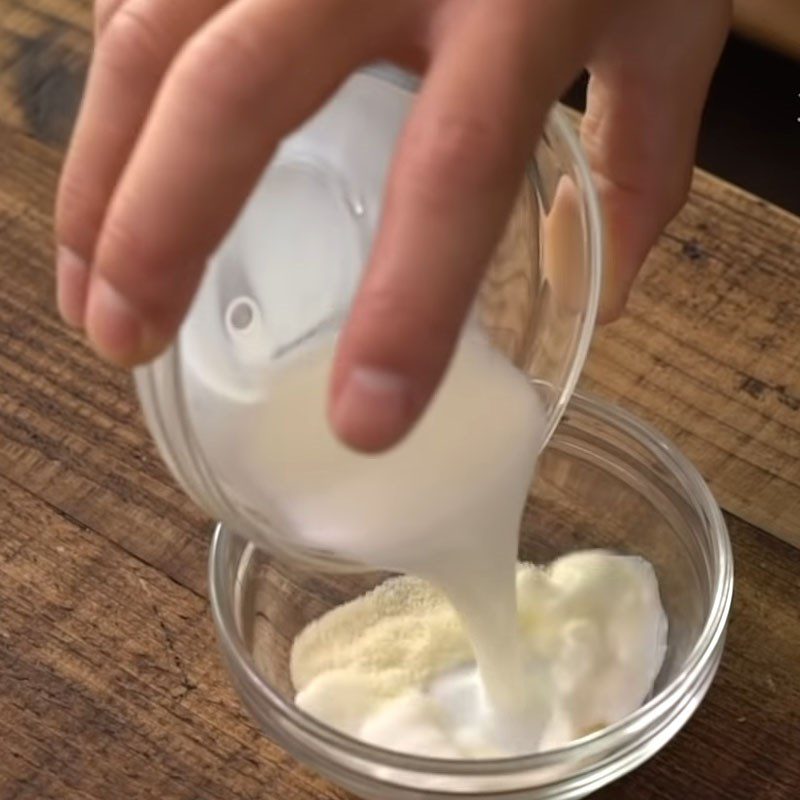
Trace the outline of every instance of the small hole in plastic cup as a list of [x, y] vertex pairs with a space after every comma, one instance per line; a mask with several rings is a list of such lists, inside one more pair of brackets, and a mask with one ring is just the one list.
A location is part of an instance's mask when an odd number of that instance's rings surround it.
[[228, 307], [226, 315], [226, 326], [229, 332], [233, 336], [239, 336], [248, 332], [254, 324], [258, 314], [258, 310], [252, 300], [244, 296], [233, 301]]

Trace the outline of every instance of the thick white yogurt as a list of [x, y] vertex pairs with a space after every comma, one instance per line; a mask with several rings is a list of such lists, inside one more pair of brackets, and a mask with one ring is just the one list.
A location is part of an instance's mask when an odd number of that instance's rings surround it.
[[416, 578], [394, 578], [371, 593], [333, 611], [308, 627], [296, 640], [292, 655], [292, 674], [298, 706], [329, 725], [362, 740], [392, 750], [439, 758], [482, 758], [524, 754], [557, 747], [620, 720], [640, 706], [651, 690], [666, 651], [667, 620], [661, 605], [655, 573], [645, 560], [597, 551], [587, 551], [564, 556], [546, 569], [521, 564], [517, 571], [518, 624], [525, 686], [516, 713], [498, 711], [486, 698], [468, 636], [455, 610], [440, 592]]

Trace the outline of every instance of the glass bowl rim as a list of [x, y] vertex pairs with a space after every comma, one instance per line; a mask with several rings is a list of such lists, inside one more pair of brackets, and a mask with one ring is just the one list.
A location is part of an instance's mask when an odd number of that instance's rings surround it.
[[714, 659], [723, 641], [733, 593], [733, 557], [725, 519], [709, 488], [695, 467], [667, 437], [629, 412], [589, 394], [575, 393], [571, 402], [572, 413], [595, 419], [623, 433], [657, 457], [673, 476], [678, 478], [688, 497], [706, 523], [716, 565], [716, 582], [712, 587], [711, 605], [700, 636], [685, 660], [680, 673], [640, 708], [615, 724], [559, 748], [519, 757], [468, 761], [425, 758], [381, 749], [340, 733], [308, 715], [278, 693], [261, 675], [238, 632], [236, 620], [226, 613], [221, 596], [225, 582], [225, 568], [220, 555], [231, 535], [220, 522], [216, 527], [209, 554], [209, 599], [219, 641], [224, 652], [243, 672], [246, 680], [280, 717], [307, 737], [347, 757], [362, 759], [376, 766], [449, 778], [485, 777], [526, 772], [613, 752], [617, 746], [646, 735], [648, 725], [687, 696]]

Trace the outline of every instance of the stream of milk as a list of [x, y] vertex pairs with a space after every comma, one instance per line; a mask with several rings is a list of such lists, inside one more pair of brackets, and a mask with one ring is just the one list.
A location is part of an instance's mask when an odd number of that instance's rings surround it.
[[545, 419], [541, 402], [525, 377], [476, 332], [466, 335], [430, 408], [408, 437], [387, 453], [376, 456], [359, 455], [341, 444], [332, 434], [324, 408], [335, 344], [333, 338], [298, 352], [272, 378], [269, 398], [255, 430], [258, 468], [297, 533], [308, 546], [324, 548], [372, 567], [417, 575], [438, 586], [460, 612], [473, 645], [483, 682], [492, 706], [502, 712], [518, 712], [527, 695], [518, 648], [515, 578], [519, 522], [543, 435]]
[[[531, 752], [567, 741], [631, 711], [645, 699], [663, 658], [665, 626], [653, 570], [644, 562], [599, 553], [543, 577], [532, 567], [518, 574], [517, 557], [520, 520], [544, 434], [545, 411], [531, 383], [476, 331], [464, 335], [445, 379], [421, 421], [399, 445], [380, 455], [360, 455], [338, 442], [328, 425], [326, 402], [336, 338], [315, 339], [278, 361], [258, 402], [242, 403], [235, 422], [246, 433], [232, 448], [220, 440], [214, 450], [232, 452], [237, 485], [256, 497], [260, 486], [267, 490], [300, 544], [379, 569], [411, 575], [436, 589], [457, 614], [443, 629], [409, 583], [396, 584], [393, 598], [403, 597], [393, 618], [381, 614], [386, 595], [368, 597], [368, 607], [355, 606], [303, 634], [296, 643], [292, 662], [300, 707], [344, 731], [394, 749], [444, 757], [477, 757]], [[417, 676], [398, 696], [386, 689], [400, 674]], [[356, 653], [363, 669], [348, 669], [335, 653]], [[597, 695], [586, 694], [576, 675], [595, 682]], [[220, 436], [229, 435], [231, 420], [221, 417]], [[396, 661], [379, 674], [374, 668], [391, 656]], [[549, 608], [552, 625], [541, 615]]]

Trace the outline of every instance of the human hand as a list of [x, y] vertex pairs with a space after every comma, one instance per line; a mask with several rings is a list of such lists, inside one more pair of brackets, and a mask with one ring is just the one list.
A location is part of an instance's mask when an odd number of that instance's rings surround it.
[[424, 73], [423, 85], [398, 147], [388, 185], [380, 230], [338, 351], [330, 393], [330, 419], [339, 437], [359, 450], [379, 451], [398, 441], [418, 418], [439, 382], [492, 251], [503, 231], [528, 156], [550, 106], [585, 65], [592, 73], [581, 134], [605, 213], [607, 248], [601, 319], [620, 315], [633, 279], [659, 232], [683, 204], [688, 189], [700, 117], [710, 79], [729, 26], [730, 0], [213, 0], [97, 0], [96, 45], [84, 100], [62, 175], [56, 211], [58, 301], [64, 320], [85, 328], [95, 350], [108, 359], [126, 367], [152, 359], [170, 343], [186, 313], [208, 258], [229, 228], [282, 137], [315, 111], [354, 68], [385, 57]]

